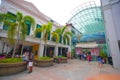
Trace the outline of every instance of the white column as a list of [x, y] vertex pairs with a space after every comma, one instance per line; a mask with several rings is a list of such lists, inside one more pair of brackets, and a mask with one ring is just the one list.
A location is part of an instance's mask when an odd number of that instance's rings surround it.
[[54, 58], [56, 56], [58, 56], [58, 46], [55, 46], [54, 54]]
[[[118, 68], [120, 68], [120, 52], [118, 42], [119, 37], [118, 39], [119, 36], [117, 36], [117, 32], [118, 34], [117, 29], [118, 29], [117, 24], [120, 23], [115, 21], [116, 19], [115, 15], [118, 17], [120, 17], [118, 12], [117, 11], [119, 8], [120, 7], [116, 8], [115, 7], [116, 6], [117, 7], [116, 4], [110, 4], [107, 0], [101, 0], [103, 5], [103, 7], [102, 5], [104, 15], [105, 23], [106, 33], [107, 37], [107, 41], [110, 49], [110, 53], [112, 57], [113, 63], [113, 67]], [[118, 9], [115, 11], [117, 12], [115, 13], [113, 13], [115, 9], [116, 9]], [[118, 22], [120, 20], [119, 18]], [[115, 0], [110, 0], [113, 1]], [[107, 5], [105, 4], [108, 3]], [[114, 7], [113, 6], [114, 5]]]
[[38, 56], [39, 57], [43, 57], [44, 48], [44, 44], [39, 44]]

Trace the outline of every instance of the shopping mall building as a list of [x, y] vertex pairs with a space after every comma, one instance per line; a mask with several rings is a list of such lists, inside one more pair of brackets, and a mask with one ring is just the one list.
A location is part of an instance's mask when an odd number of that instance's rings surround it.
[[[65, 56], [67, 55], [67, 51], [70, 50], [70, 45], [66, 45], [59, 43], [56, 44], [56, 42], [51, 41], [51, 36], [49, 36], [48, 42], [45, 44], [43, 40], [39, 37], [41, 37], [41, 34], [35, 37], [34, 34], [34, 30], [31, 29], [31, 25], [30, 22], [26, 22], [26, 23], [28, 27], [28, 31], [27, 35], [26, 40], [19, 40], [17, 46], [17, 47], [19, 54], [21, 54], [20, 52], [29, 47], [34, 52], [36, 57], [45, 55], [46, 54], [42, 54], [45, 52], [44, 47], [47, 46], [47, 50], [46, 55], [49, 56], [50, 56], [49, 53], [52, 49], [52, 56], [58, 56], [60, 54], [60, 50], [63, 54], [61, 54]], [[50, 21], [52, 22], [53, 26], [52, 31], [53, 31], [58, 28], [62, 28], [64, 26], [62, 25], [61, 25], [55, 21], [53, 20], [49, 17], [40, 12], [32, 3], [22, 0], [1, 0], [0, 11], [0, 12], [10, 14], [8, 15], [16, 16], [16, 14], [18, 11], [22, 13], [23, 15], [27, 15], [32, 16], [35, 20], [36, 24], [35, 22], [35, 27], [38, 28], [42, 26], [40, 25], [46, 24]], [[11, 52], [14, 47], [14, 45], [11, 45], [8, 40], [7, 37], [7, 33], [6, 35], [8, 28], [8, 27], [1, 23], [0, 30], [0, 53], [7, 53], [7, 54]], [[67, 28], [68, 26], [69, 28], [65, 29], [68, 31], [70, 31], [71, 28], [70, 27], [68, 24]]]

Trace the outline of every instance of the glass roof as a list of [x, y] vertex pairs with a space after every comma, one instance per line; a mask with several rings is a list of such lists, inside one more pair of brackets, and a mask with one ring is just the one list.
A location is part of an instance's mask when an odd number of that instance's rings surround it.
[[69, 24], [70, 23], [78, 30], [82, 33], [82, 36], [80, 40], [78, 41], [99, 41], [103, 40], [101, 41], [105, 40], [104, 25], [103, 19], [102, 15], [101, 8], [100, 6], [96, 6], [95, 4], [96, 3], [92, 1], [84, 4], [83, 4], [80, 6], [76, 8], [75, 9], [73, 12], [73, 17], [69, 20]]

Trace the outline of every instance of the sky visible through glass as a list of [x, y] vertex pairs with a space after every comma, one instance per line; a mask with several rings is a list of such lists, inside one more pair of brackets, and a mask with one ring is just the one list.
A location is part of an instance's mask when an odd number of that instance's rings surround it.
[[71, 12], [75, 9], [73, 8], [75, 8], [80, 5], [86, 2], [93, 1], [95, 1], [97, 5], [100, 5], [100, 0], [25, 0], [31, 2], [37, 7], [39, 11], [43, 13], [49, 17], [53, 20], [57, 22], [62, 25], [65, 25], [66, 21], [67, 23], [68, 21], [72, 16]]

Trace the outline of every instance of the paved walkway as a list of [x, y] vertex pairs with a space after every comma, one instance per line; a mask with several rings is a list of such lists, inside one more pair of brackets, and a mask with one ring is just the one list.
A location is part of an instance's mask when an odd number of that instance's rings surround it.
[[105, 63], [102, 69], [98, 68], [98, 66], [97, 62], [91, 62], [91, 64], [87, 64], [89, 63], [86, 61], [82, 61], [74, 59], [71, 60], [69, 60], [68, 63], [58, 64], [54, 64], [54, 66], [50, 67], [43, 68], [39, 67], [34, 67], [33, 72], [31, 73], [27, 73], [27, 71], [23, 72], [13, 75], [8, 76], [0, 77], [0, 80], [85, 80], [86, 77], [97, 74], [102, 73], [116, 73], [120, 72], [120, 70], [116, 69], [113, 69], [110, 65], [106, 64]]

